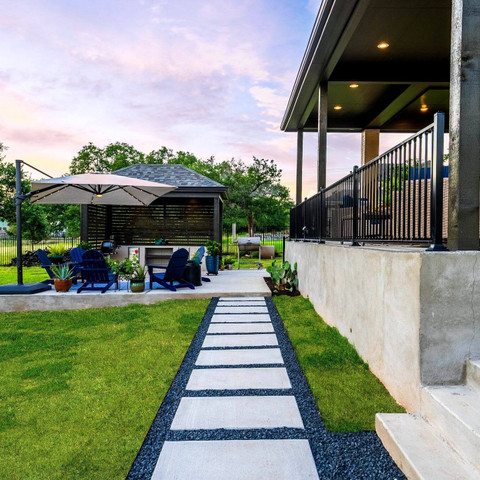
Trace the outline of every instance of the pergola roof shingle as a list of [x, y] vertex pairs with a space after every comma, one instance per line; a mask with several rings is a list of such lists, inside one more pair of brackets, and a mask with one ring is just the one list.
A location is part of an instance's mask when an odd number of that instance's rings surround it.
[[171, 185], [176, 187], [180, 190], [201, 189], [207, 191], [224, 192], [227, 187], [211, 179], [180, 164], [136, 164], [118, 170], [112, 173], [120, 175]]

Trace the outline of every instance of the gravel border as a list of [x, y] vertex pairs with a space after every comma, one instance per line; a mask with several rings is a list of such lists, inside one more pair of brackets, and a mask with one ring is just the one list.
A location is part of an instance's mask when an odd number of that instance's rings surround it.
[[[310, 444], [320, 478], [325, 479], [378, 479], [400, 480], [405, 478], [381, 443], [375, 432], [344, 433], [344, 434], [328, 432], [325, 428], [308, 383], [301, 369], [285, 328], [274, 303], [270, 297], [265, 297], [266, 303], [279, 345], [259, 348], [280, 348], [291, 384], [293, 389], [266, 390], [214, 390], [186, 391], [185, 388], [193, 368], [213, 368], [195, 366], [195, 362], [200, 351], [212, 317], [218, 302], [218, 297], [212, 300], [177, 373], [154, 420], [139, 452], [129, 471], [127, 479], [150, 479], [165, 441], [240, 439], [308, 439]], [[185, 431], [171, 431], [170, 426], [182, 397], [235, 396], [252, 396], [255, 395], [295, 395], [305, 429], [286, 428], [229, 430], [225, 429]], [[278, 367], [284, 365], [249, 365], [227, 366], [233, 368]], [[228, 350], [260, 347], [212, 347], [207, 350]]]

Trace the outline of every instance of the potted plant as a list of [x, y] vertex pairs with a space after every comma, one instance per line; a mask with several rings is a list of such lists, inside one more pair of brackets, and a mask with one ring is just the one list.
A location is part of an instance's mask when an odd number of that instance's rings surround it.
[[59, 265], [59, 264], [63, 263], [64, 260], [64, 256], [67, 251], [68, 250], [66, 246], [61, 244], [56, 244], [58, 245], [52, 245], [48, 248], [49, 252], [49, 257], [53, 264]]
[[133, 269], [130, 280], [130, 288], [133, 293], [140, 293], [145, 291], [145, 286], [146, 268], [140, 265], [141, 264], [136, 264]]
[[75, 276], [73, 270], [69, 268], [68, 264], [63, 264], [59, 265], [52, 265], [51, 268], [54, 278], [54, 287], [57, 292], [68, 292], [70, 289], [72, 284], [72, 280]]
[[81, 248], [86, 251], [94, 248], [92, 244], [90, 242], [86, 241], [82, 241], [76, 246], [79, 248]]
[[217, 275], [218, 273], [219, 267], [220, 243], [212, 240], [208, 240], [205, 244], [207, 251], [206, 262], [206, 266], [208, 274], [212, 274]]
[[235, 260], [230, 257], [228, 257], [224, 259], [224, 263], [225, 267], [227, 270], [231, 270], [233, 267], [234, 261]]

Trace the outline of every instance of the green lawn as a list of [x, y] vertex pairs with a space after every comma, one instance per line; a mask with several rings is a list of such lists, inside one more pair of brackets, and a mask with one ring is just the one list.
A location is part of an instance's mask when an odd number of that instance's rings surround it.
[[379, 412], [404, 412], [403, 408], [392, 398], [384, 386], [369, 370], [368, 366], [360, 357], [353, 346], [336, 329], [327, 325], [315, 311], [309, 300], [302, 297], [284, 297], [274, 297], [275, 303], [284, 322], [301, 366], [310, 386], [327, 429], [337, 432], [375, 430], [375, 414]]
[[124, 478], [169, 387], [206, 310], [209, 300], [174, 300], [148, 306], [135, 305], [124, 307], [73, 311], [0, 313], [0, 479], [120, 479]]
[[[40, 282], [47, 279], [48, 275], [45, 270], [41, 267], [24, 267], [23, 269], [24, 283], [30, 283]], [[16, 267], [0, 267], [0, 285], [12, 283], [17, 283], [17, 271]]]

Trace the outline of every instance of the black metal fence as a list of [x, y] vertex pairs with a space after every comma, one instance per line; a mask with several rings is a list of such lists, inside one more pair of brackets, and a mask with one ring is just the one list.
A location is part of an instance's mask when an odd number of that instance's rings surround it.
[[354, 167], [350, 174], [293, 208], [290, 214], [290, 238], [317, 241], [329, 240], [338, 241], [351, 241], [354, 246], [360, 242], [372, 242], [383, 243], [388, 242], [418, 244], [431, 243], [433, 249], [440, 249], [446, 233], [443, 223], [443, 206], [444, 172], [443, 160], [444, 146], [444, 113], [437, 113], [432, 124], [360, 168]]
[[[24, 239], [22, 242], [22, 250], [24, 254], [29, 251], [33, 252], [39, 249], [45, 249], [50, 246], [60, 244], [69, 249], [77, 246], [80, 241], [80, 238], [54, 237], [41, 241], [39, 242], [34, 242]], [[16, 248], [17, 244], [15, 237], [5, 237], [0, 239], [0, 266], [12, 265], [12, 259], [17, 256], [16, 252], [17, 252]]]
[[[284, 239], [289, 237], [289, 234], [286, 232], [258, 232], [254, 235], [260, 238], [261, 243], [262, 247], [264, 245], [274, 246], [276, 255], [281, 256], [283, 252], [284, 248]], [[224, 232], [222, 243], [222, 252], [226, 255], [231, 255], [236, 256], [238, 251], [238, 246], [236, 242], [232, 237], [231, 232]], [[239, 236], [247, 236], [244, 234], [239, 234]]]

